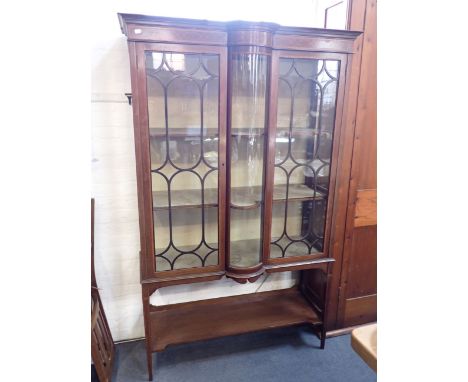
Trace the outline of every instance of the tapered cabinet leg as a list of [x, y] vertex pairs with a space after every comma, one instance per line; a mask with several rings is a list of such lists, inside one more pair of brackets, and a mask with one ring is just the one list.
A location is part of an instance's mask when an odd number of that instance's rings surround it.
[[153, 362], [151, 343], [152, 343], [151, 338], [151, 332], [150, 327], [151, 329], [150, 316], [150, 304], [149, 300], [150, 298], [151, 292], [150, 288], [146, 285], [142, 285], [142, 296], [143, 308], [144, 320], [145, 334], [146, 340], [145, 340], [147, 360], [148, 378], [149, 381], [153, 381]]
[[322, 327], [320, 337], [320, 349], [324, 349], [325, 348], [326, 332], [325, 327], [323, 324]]
[[148, 339], [144, 342], [146, 342], [146, 347], [147, 363], [148, 375], [148, 379], [149, 381], [153, 381], [153, 364], [152, 359], [153, 361], [152, 353]]

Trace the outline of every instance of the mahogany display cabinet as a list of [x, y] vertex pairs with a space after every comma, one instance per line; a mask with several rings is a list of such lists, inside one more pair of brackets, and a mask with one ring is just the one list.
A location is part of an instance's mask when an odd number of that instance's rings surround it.
[[[348, 100], [347, 89], [358, 32], [285, 27], [276, 24], [235, 21], [226, 23], [125, 14], [118, 14], [122, 31], [127, 36], [130, 57], [141, 250], [141, 277], [149, 379], [152, 380], [152, 353], [163, 349], [169, 345], [304, 323], [312, 325], [321, 340], [321, 348], [325, 345], [327, 287], [335, 254], [343, 240], [346, 206], [346, 194], [351, 156], [344, 137], [353, 133], [353, 115]], [[240, 283], [253, 282], [265, 273], [301, 270], [300, 283], [293, 288], [161, 306], [150, 305], [150, 297], [156, 290], [167, 286], [216, 280], [226, 276]]]

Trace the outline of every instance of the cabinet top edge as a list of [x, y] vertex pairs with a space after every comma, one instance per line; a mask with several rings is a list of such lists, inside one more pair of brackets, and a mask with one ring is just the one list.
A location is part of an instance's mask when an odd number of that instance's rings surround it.
[[146, 26], [173, 27], [217, 30], [227, 32], [231, 30], [255, 30], [268, 31], [274, 34], [312, 36], [319, 37], [348, 39], [353, 40], [363, 33], [360, 31], [355, 31], [304, 27], [282, 26], [278, 24], [269, 22], [258, 22], [237, 20], [224, 22], [198, 19], [179, 18], [155, 16], [137, 14], [117, 13], [121, 29], [124, 35], [128, 36], [127, 24]]

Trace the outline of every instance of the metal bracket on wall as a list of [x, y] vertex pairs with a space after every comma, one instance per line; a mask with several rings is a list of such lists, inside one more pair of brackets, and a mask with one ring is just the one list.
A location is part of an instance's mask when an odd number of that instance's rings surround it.
[[128, 100], [129, 105], [132, 105], [132, 93], [124, 93]]

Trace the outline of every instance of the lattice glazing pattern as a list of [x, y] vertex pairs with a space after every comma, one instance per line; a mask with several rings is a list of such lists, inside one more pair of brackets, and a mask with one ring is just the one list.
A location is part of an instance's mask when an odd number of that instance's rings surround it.
[[[278, 104], [275, 152], [275, 164], [274, 183], [275, 187], [284, 186], [284, 201], [275, 205], [273, 211], [270, 253], [271, 258], [306, 255], [323, 250], [326, 209], [329, 185], [329, 178], [338, 83], [339, 61], [330, 60], [302, 59], [280, 58], [280, 76], [278, 90]], [[297, 187], [308, 190], [309, 197], [298, 201], [290, 197], [291, 190]]]
[[211, 54], [185, 54], [164, 52], [146, 52], [146, 65], [151, 162], [155, 240], [156, 271], [163, 271], [212, 265], [218, 265], [218, 136], [219, 76], [219, 56]]

